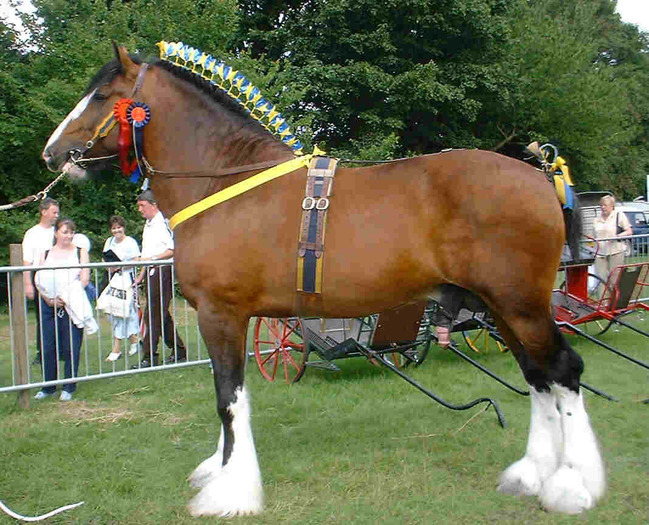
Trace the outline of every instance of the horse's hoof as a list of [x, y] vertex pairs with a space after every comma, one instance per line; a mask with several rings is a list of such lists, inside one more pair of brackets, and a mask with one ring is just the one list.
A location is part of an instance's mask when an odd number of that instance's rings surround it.
[[188, 508], [192, 516], [200, 516], [213, 515], [223, 517], [228, 517], [259, 514], [263, 508], [263, 498], [261, 484], [253, 487], [235, 487], [231, 480], [226, 476], [219, 476], [211, 481], [188, 503]]
[[502, 473], [498, 491], [507, 494], [518, 496], [533, 496], [538, 495], [541, 488], [541, 482], [537, 466], [533, 461], [526, 457], [524, 457], [510, 466]]
[[577, 470], [568, 466], [564, 465], [557, 470], [544, 484], [540, 499], [543, 508], [549, 511], [559, 512], [569, 514], [578, 514], [595, 506], [595, 500], [588, 490], [585, 488], [582, 476]]

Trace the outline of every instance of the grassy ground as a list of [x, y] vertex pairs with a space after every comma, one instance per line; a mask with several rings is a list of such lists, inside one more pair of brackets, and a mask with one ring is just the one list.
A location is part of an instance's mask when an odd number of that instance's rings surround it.
[[[338, 362], [344, 370], [337, 372], [309, 369], [300, 383], [291, 386], [264, 382], [252, 361], [247, 376], [253, 402], [253, 426], [265, 485], [266, 509], [262, 516], [236, 519], [241, 524], [310, 523], [537, 523], [647, 523], [649, 519], [649, 406], [640, 402], [649, 396], [648, 371], [591, 345], [571, 339], [586, 361], [584, 380], [620, 398], [617, 404], [586, 393], [587, 404], [607, 462], [609, 490], [597, 508], [578, 518], [545, 514], [534, 498], [518, 499], [495, 492], [500, 472], [524, 453], [529, 419], [529, 400], [511, 392], [451, 354], [434, 347], [424, 365], [411, 372], [415, 378], [450, 401], [465, 402], [482, 395], [497, 398], [509, 425], [504, 430], [499, 427], [493, 411], [478, 407], [462, 413], [444, 409], [389, 372], [379, 369], [361, 358]], [[215, 448], [218, 427], [211, 376], [207, 365], [193, 368], [80, 384], [75, 401], [65, 404], [53, 399], [33, 404], [27, 413], [16, 407], [15, 394], [0, 395], [0, 499], [16, 511], [29, 516], [84, 499], [85, 505], [48, 521], [56, 524], [81, 523], [175, 524], [218, 521], [192, 519], [184, 506], [193, 494], [185, 479]], [[647, 340], [624, 331], [610, 331], [603, 339], [648, 362]], [[519, 386], [525, 386], [510, 355], [491, 353], [477, 358]], [[0, 524], [14, 521], [0, 515]]]

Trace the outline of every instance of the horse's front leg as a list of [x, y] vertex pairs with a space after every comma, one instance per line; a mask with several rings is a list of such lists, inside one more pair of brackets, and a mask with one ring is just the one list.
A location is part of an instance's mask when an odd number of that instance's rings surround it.
[[251, 430], [249, 397], [244, 385], [245, 351], [245, 332], [248, 320], [236, 319], [199, 309], [199, 323], [202, 335], [208, 347], [214, 370], [214, 381], [217, 399], [217, 411], [221, 420], [221, 433], [216, 453], [199, 465], [190, 478], [190, 482], [201, 489], [188, 505], [193, 516], [206, 515], [232, 516], [258, 513], [262, 510], [263, 502], [262, 482]]

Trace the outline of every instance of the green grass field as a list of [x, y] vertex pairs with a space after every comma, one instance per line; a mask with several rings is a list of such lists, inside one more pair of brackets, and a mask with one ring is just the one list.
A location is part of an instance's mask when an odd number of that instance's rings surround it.
[[[607, 463], [609, 489], [597, 508], [579, 517], [551, 515], [542, 511], [534, 498], [518, 499], [495, 492], [501, 471], [524, 454], [529, 420], [529, 400], [508, 390], [447, 351], [433, 347], [427, 360], [411, 375], [444, 398], [458, 404], [483, 395], [498, 399], [509, 426], [501, 430], [492, 409], [475, 408], [462, 413], [442, 408], [396, 376], [360, 358], [339, 361], [341, 372], [308, 369], [300, 384], [266, 383], [251, 360], [247, 377], [253, 405], [252, 423], [265, 485], [266, 511], [258, 517], [235, 518], [235, 524], [310, 523], [424, 524], [433, 523], [638, 523], [649, 523], [649, 406], [640, 402], [649, 397], [649, 372], [590, 344], [570, 338], [587, 363], [583, 379], [621, 399], [615, 404], [586, 392], [587, 405]], [[212, 379], [207, 365], [80, 384], [74, 401], [66, 404], [53, 399], [33, 403], [29, 411], [18, 409], [15, 393], [0, 395], [0, 499], [16, 512], [34, 516], [83, 499], [86, 505], [48, 520], [57, 524], [172, 524], [216, 522], [217, 518], [192, 519], [184, 506], [194, 494], [185, 479], [200, 462], [215, 451], [218, 425]], [[603, 339], [645, 361], [649, 361], [648, 341], [627, 331], [610, 330]], [[476, 358], [520, 387], [525, 386], [512, 357], [493, 352]], [[649, 320], [631, 320], [649, 331]], [[0, 514], [0, 523], [15, 523], [11, 518]]]

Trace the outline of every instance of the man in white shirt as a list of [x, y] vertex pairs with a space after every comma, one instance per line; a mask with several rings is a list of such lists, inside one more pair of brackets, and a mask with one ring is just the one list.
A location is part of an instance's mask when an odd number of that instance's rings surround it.
[[[24, 235], [22, 243], [23, 265], [28, 266], [38, 265], [41, 257], [47, 250], [51, 249], [54, 243], [54, 226], [59, 216], [60, 208], [58, 201], [46, 197], [40, 201], [39, 206], [40, 219], [38, 224], [29, 229]], [[41, 355], [40, 302], [34, 283], [34, 272], [28, 271], [23, 273], [25, 296], [35, 302], [36, 318], [36, 334], [37, 352], [35, 363], [40, 362]]]
[[[143, 344], [144, 357], [140, 363], [132, 368], [156, 366], [158, 362], [157, 347], [161, 332], [165, 343], [172, 351], [171, 355], [166, 359], [165, 364], [181, 362], [186, 361], [186, 349], [184, 344], [175, 329], [173, 320], [169, 311], [170, 302], [173, 294], [173, 282], [171, 265], [143, 267], [136, 281], [136, 285], [145, 281], [147, 289], [147, 305], [144, 315], [144, 319], [147, 324], [147, 329]], [[146, 220], [142, 238], [142, 250], [140, 260], [145, 261], [167, 260], [174, 256], [174, 244], [172, 234], [163, 215], [159, 210], [152, 190], [146, 190], [138, 196], [137, 201], [138, 210]]]

